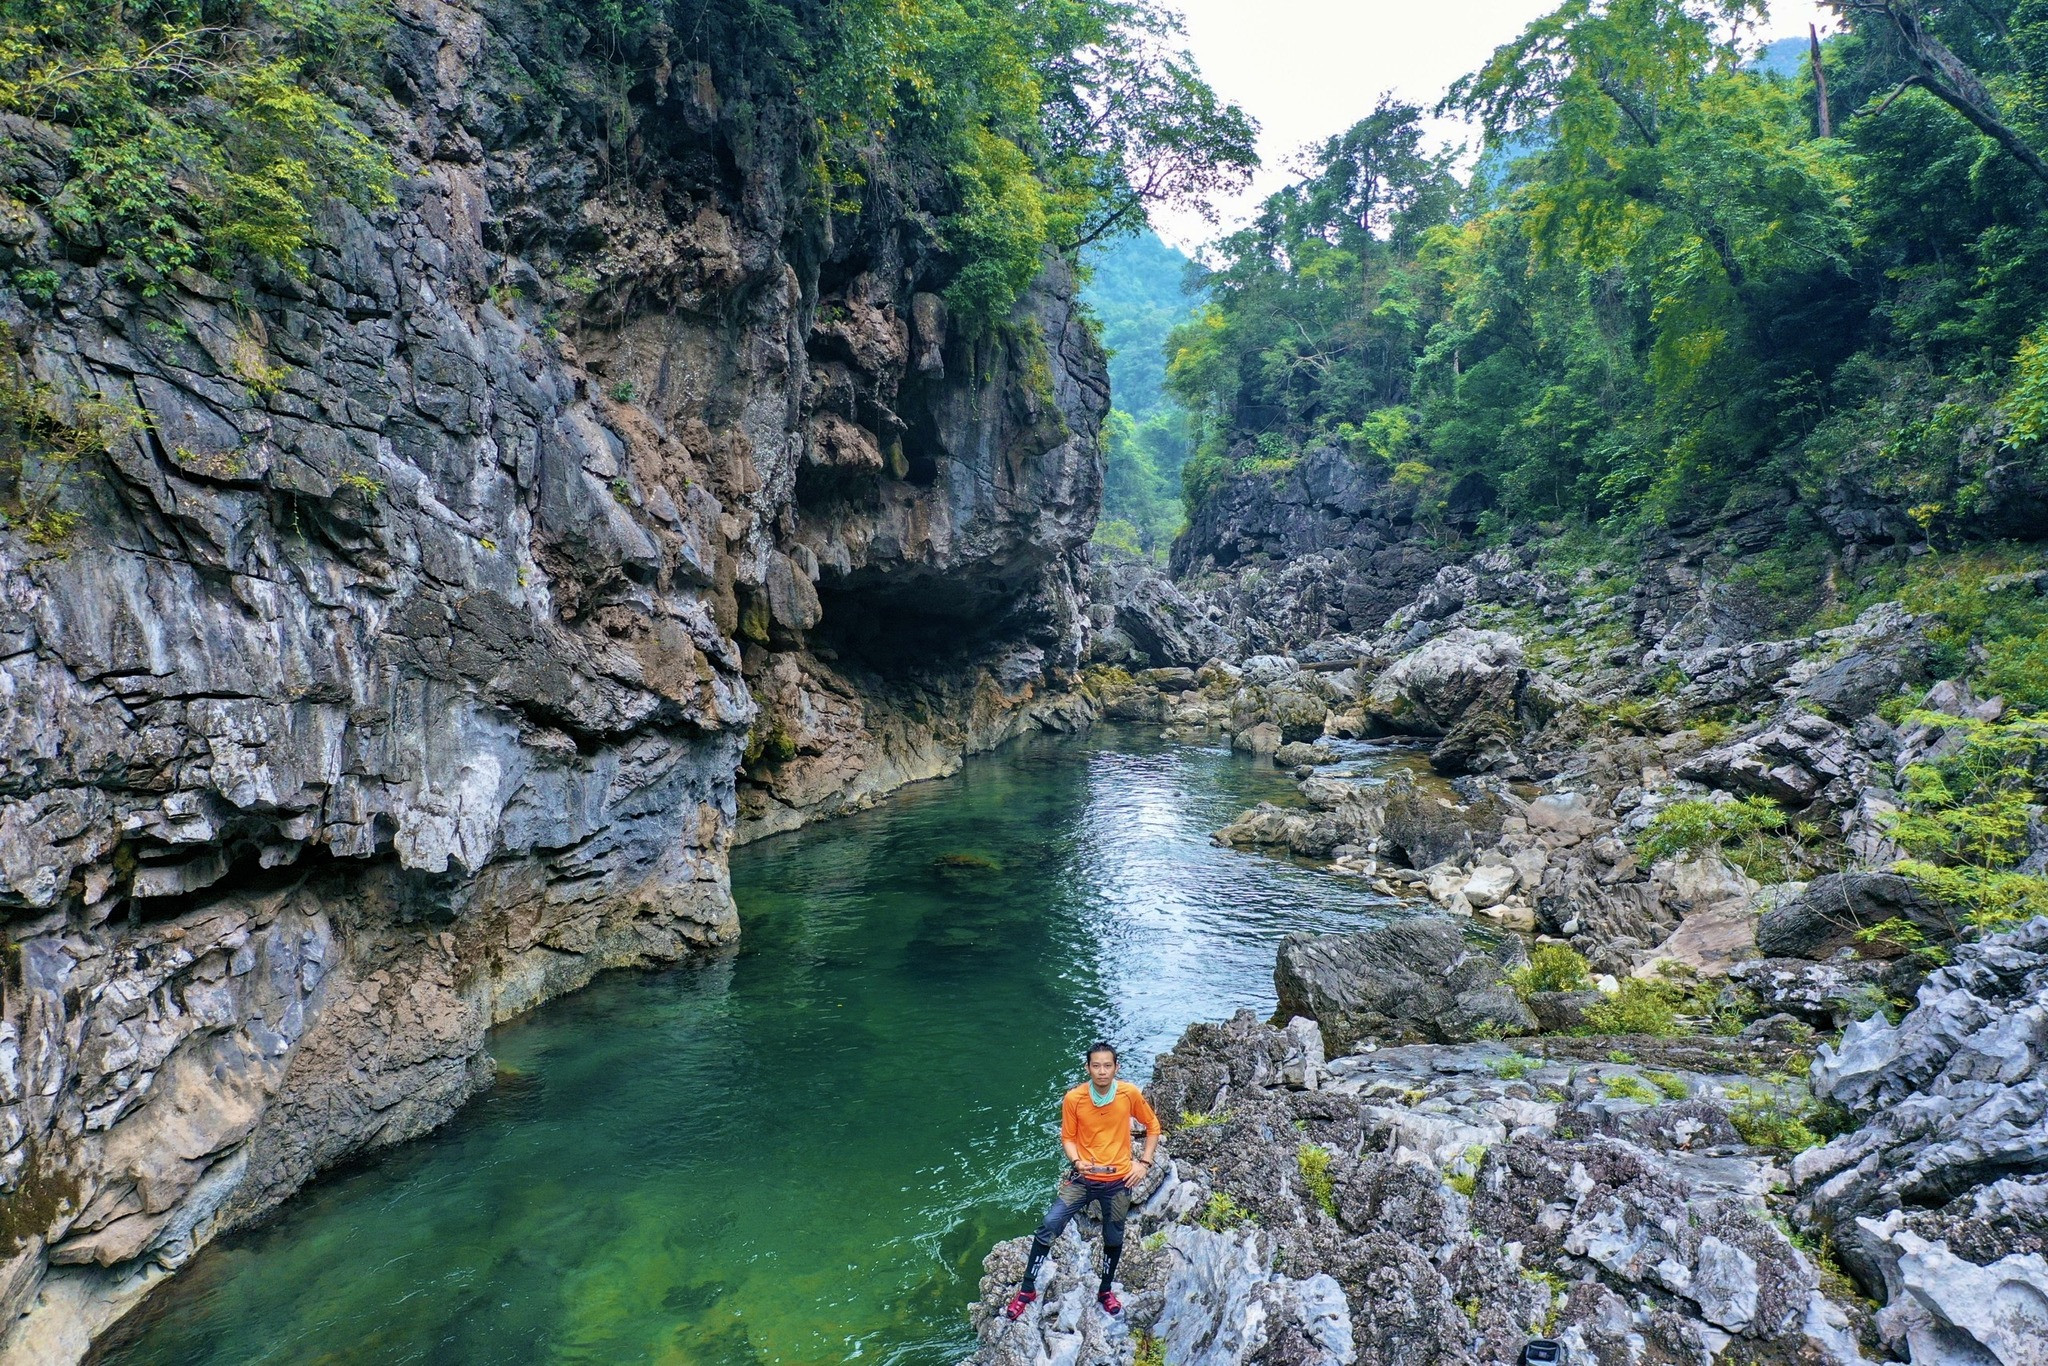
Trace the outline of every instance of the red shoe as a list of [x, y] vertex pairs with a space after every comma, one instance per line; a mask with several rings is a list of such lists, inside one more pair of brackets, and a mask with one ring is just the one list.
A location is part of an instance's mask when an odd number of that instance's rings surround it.
[[1038, 1298], [1037, 1292], [1028, 1290], [1020, 1290], [1008, 1302], [1004, 1310], [1005, 1317], [1012, 1321], [1019, 1319]]
[[1113, 1290], [1106, 1290], [1098, 1293], [1098, 1303], [1105, 1313], [1112, 1316], [1120, 1314], [1123, 1308], [1121, 1301]]

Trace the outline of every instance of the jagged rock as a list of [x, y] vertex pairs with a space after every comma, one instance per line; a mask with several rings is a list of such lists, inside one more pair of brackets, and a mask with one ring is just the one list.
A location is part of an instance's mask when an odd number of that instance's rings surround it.
[[1255, 655], [1244, 660], [1240, 670], [1243, 683], [1256, 687], [1271, 685], [1299, 674], [1299, 667], [1293, 659], [1280, 655]]
[[1548, 794], [1532, 800], [1523, 814], [1532, 830], [1552, 833], [1572, 839], [1589, 839], [1612, 827], [1613, 822], [1600, 816], [1593, 808], [1590, 800], [1584, 793], [1568, 792]]
[[[1956, 949], [1955, 963], [1928, 976], [1913, 1010], [1895, 1026], [1878, 1014], [1847, 1027], [1839, 1046], [1822, 1045], [1811, 1069], [1815, 1094], [1849, 1110], [1861, 1127], [1795, 1160], [1801, 1216], [1830, 1228], [1842, 1260], [1865, 1286], [1893, 1301], [1880, 1321], [1898, 1338], [1938, 1346], [1947, 1359], [2009, 1361], [2009, 1333], [2048, 1321], [2048, 1281], [2033, 1279], [2034, 1297], [1996, 1290], [2000, 1284], [2026, 1284], [2040, 1254], [1991, 1245], [1953, 1247], [1929, 1237], [1954, 1229], [1961, 1244], [1987, 1205], [1958, 1199], [2000, 1178], [2037, 1173], [2048, 1160], [2048, 917]], [[2048, 1228], [2033, 1192], [2001, 1182], [1988, 1207], [2032, 1212], [2038, 1235]], [[1955, 1211], [1936, 1218], [1901, 1214], [1938, 1205]], [[1968, 1262], [1965, 1250], [1987, 1259]], [[1980, 1292], [1993, 1298], [1971, 1305]]]
[[1523, 958], [1518, 944], [1470, 939], [1464, 923], [1439, 917], [1416, 917], [1349, 934], [1292, 934], [1282, 941], [1274, 974], [1281, 1014], [1305, 1016], [1320, 1022], [1326, 1037], [1344, 1044], [1360, 1038], [1445, 1041], [1470, 1038], [1487, 1021], [1513, 1033], [1533, 1031], [1536, 1020], [1503, 985], [1503, 973]]
[[1787, 1013], [1813, 1025], [1830, 1029], [1840, 1028], [1883, 1009], [1889, 993], [1888, 984], [1894, 965], [1877, 960], [1841, 959], [1819, 962], [1781, 958], [1757, 958], [1736, 964], [1727, 971], [1731, 980], [1755, 994], [1762, 1009], [1774, 1013]]
[[[1152, 667], [1197, 668], [1210, 658], [1237, 654], [1237, 644], [1229, 633], [1211, 621], [1197, 604], [1157, 570], [1142, 562], [1123, 560], [1097, 566], [1090, 580], [1092, 602], [1108, 609], [1109, 623], [1136, 656]], [[1111, 662], [1124, 662], [1104, 650], [1097, 656]]]
[[1404, 772], [1395, 774], [1381, 789], [1363, 799], [1376, 804], [1383, 813], [1378, 827], [1388, 850], [1417, 870], [1441, 864], [1470, 863], [1477, 849], [1498, 839], [1510, 808], [1505, 800], [1490, 792], [1462, 806], [1418, 788], [1410, 775]]
[[1895, 1255], [1884, 1262], [1886, 1307], [1875, 1320], [1886, 1341], [1903, 1347], [1912, 1363], [1995, 1362], [1999, 1366], [2048, 1366], [2048, 1260], [2038, 1252], [2007, 1256], [1982, 1266], [1955, 1255], [1941, 1242], [1930, 1242], [1903, 1226], [1904, 1213], [1896, 1211], [1881, 1221], [1859, 1220], [1865, 1233]]
[[[1386, 1366], [1494, 1366], [1511, 1360], [1544, 1324], [1582, 1361], [1775, 1360], [1862, 1366], [1850, 1313], [1822, 1296], [1814, 1267], [1756, 1208], [1776, 1171], [1768, 1156], [1742, 1146], [1721, 1105], [1746, 1075], [1680, 1074], [1689, 1099], [1647, 1103], [1606, 1094], [1605, 1081], [1642, 1073], [1604, 1060], [1611, 1041], [1585, 1040], [1595, 1061], [1515, 1057], [1502, 1045], [1396, 1047], [1332, 1058], [1319, 1090], [1292, 1089], [1278, 1064], [1289, 1050], [1284, 1035], [1243, 1012], [1225, 1025], [1195, 1025], [1156, 1066], [1151, 1098], [1167, 1121], [1175, 1167], [1189, 1183], [1247, 1210], [1292, 1277], [1328, 1277], [1340, 1286], [1357, 1361]], [[1327, 1190], [1314, 1192], [1303, 1175], [1309, 1143], [1326, 1154]], [[1182, 1226], [1211, 1205], [1206, 1195], [1183, 1201]], [[1470, 1179], [1470, 1196], [1453, 1189], [1450, 1178]]]
[[1355, 461], [1334, 445], [1308, 450], [1294, 467], [1277, 477], [1257, 473], [1233, 478], [1193, 510], [1187, 532], [1175, 542], [1171, 571], [1177, 579], [1199, 585], [1205, 598], [1217, 603], [1230, 626], [1253, 651], [1290, 651], [1337, 633], [1375, 631], [1434, 577], [1444, 560], [1414, 521], [1413, 493], [1390, 486], [1384, 465]]
[[1509, 633], [1459, 628], [1403, 656], [1381, 675], [1370, 692], [1371, 705], [1392, 729], [1413, 733], [1443, 735], [1476, 710], [1512, 718], [1517, 687], [1523, 675], [1521, 642]]
[[1678, 776], [1730, 791], [1769, 797], [1790, 806], [1835, 811], [1853, 808], [1873, 776], [1871, 761], [1847, 730], [1826, 718], [1793, 710], [1757, 734], [1708, 751], [1679, 766]]
[[1797, 898], [1764, 914], [1756, 925], [1757, 949], [1767, 957], [1824, 960], [1847, 948], [1861, 948], [1873, 955], [1887, 952], [1881, 945], [1863, 945], [1856, 931], [1896, 919], [1904, 920], [1922, 930], [1933, 943], [1953, 938], [1954, 928], [1904, 877], [1887, 873], [1831, 873], [1815, 878]]

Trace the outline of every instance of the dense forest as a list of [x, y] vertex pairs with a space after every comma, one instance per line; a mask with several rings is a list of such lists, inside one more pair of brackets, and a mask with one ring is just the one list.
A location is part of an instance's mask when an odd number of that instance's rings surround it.
[[[1779, 44], [1756, 61], [1757, 5], [1569, 0], [1455, 86], [1438, 111], [1469, 117], [1485, 138], [1475, 172], [1466, 177], [1423, 133], [1425, 110], [1393, 98], [1304, 156], [1304, 173], [1218, 248], [1202, 314], [1172, 335], [1168, 385], [1199, 421], [1199, 446], [1185, 473], [1191, 500], [1230, 474], [1282, 465], [1317, 444], [1335, 443], [1415, 488], [1425, 515], [1462, 519], [1483, 535], [1530, 520], [1631, 527], [1720, 509], [1760, 486], [1793, 490], [1808, 504], [1850, 489], [1901, 509], [1939, 544], [1962, 536], [2030, 534], [2033, 504], [2000, 496], [2006, 485], [2036, 486], [2048, 455], [2048, 172], [2035, 148], [2048, 146], [2048, 7], [2036, 0], [1959, 4], [1843, 3], [1844, 27], [1804, 63]], [[1779, 569], [1814, 560], [1811, 524], [1787, 524]]]

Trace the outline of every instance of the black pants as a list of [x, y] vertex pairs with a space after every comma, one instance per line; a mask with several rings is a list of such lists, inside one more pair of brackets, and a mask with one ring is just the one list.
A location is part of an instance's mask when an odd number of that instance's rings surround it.
[[1131, 1202], [1131, 1191], [1126, 1180], [1104, 1183], [1075, 1179], [1061, 1181], [1056, 1193], [1056, 1198], [1034, 1236], [1034, 1242], [1048, 1247], [1055, 1242], [1070, 1221], [1092, 1201], [1097, 1204], [1103, 1223], [1103, 1240], [1105, 1248], [1120, 1247], [1123, 1241], [1124, 1227]]
[[1056, 1197], [1033, 1238], [1022, 1286], [1025, 1291], [1035, 1290], [1040, 1269], [1056, 1240], [1075, 1216], [1091, 1202], [1097, 1203], [1103, 1222], [1104, 1263], [1100, 1279], [1100, 1291], [1108, 1292], [1120, 1260], [1126, 1219], [1133, 1195], [1126, 1180], [1102, 1183], [1084, 1181], [1072, 1172], [1057, 1188]]

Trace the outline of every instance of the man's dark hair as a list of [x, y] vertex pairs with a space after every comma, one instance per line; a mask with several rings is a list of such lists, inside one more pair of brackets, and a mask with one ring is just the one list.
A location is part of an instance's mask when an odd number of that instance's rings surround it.
[[1114, 1061], [1119, 1058], [1118, 1051], [1111, 1043], [1099, 1039], [1088, 1048], [1086, 1057], [1092, 1060], [1094, 1055], [1101, 1052], [1108, 1052]]

